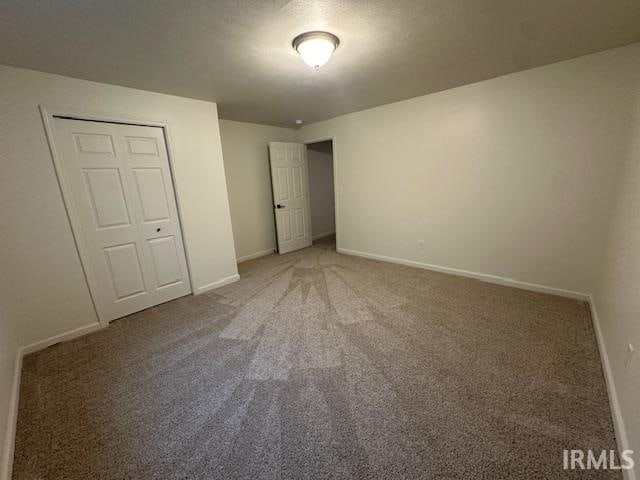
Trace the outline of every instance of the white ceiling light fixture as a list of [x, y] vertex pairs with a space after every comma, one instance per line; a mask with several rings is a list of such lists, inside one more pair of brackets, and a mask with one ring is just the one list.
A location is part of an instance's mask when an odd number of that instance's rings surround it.
[[303, 61], [308, 65], [317, 70], [329, 61], [333, 53], [340, 43], [338, 37], [328, 32], [320, 31], [313, 31], [300, 34], [293, 39], [292, 46], [302, 57]]

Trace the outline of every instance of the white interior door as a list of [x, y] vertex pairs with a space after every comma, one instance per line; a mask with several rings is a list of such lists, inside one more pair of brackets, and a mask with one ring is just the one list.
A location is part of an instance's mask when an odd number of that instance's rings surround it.
[[269, 153], [278, 248], [280, 254], [310, 246], [312, 242], [311, 235], [309, 184], [306, 145], [297, 143], [269, 142]]
[[61, 156], [61, 174], [72, 198], [70, 213], [79, 225], [80, 242], [84, 266], [101, 321], [109, 321], [187, 294], [191, 292], [181, 231], [163, 132], [161, 128], [55, 118], [54, 124], [57, 149]]

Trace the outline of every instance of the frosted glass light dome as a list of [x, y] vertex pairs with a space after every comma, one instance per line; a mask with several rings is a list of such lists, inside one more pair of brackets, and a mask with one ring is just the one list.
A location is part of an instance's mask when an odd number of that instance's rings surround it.
[[328, 32], [314, 31], [316, 32], [308, 32], [297, 36], [293, 41], [292, 45], [301, 56], [304, 62], [308, 65], [317, 70], [328, 62], [339, 43], [339, 39], [334, 35]]

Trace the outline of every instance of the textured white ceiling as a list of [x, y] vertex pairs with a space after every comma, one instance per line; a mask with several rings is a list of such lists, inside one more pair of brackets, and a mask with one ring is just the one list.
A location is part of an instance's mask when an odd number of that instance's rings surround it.
[[[222, 118], [289, 126], [298, 118], [311, 122], [610, 48], [640, 41], [640, 0], [297, 0], [291, 1], [257, 0], [0, 0], [0, 63], [183, 96], [216, 101]], [[304, 64], [291, 47], [291, 39], [300, 32], [322, 28], [340, 36], [341, 43], [332, 60], [317, 73]]]

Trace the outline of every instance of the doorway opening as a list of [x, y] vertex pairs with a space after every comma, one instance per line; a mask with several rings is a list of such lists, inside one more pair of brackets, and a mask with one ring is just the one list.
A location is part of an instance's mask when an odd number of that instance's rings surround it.
[[311, 222], [312, 244], [319, 247], [336, 250], [335, 191], [334, 180], [333, 140], [326, 140], [307, 144], [307, 151], [309, 178], [309, 187], [311, 210]]
[[268, 142], [269, 160], [277, 250], [280, 255], [315, 245], [322, 248], [336, 250], [336, 223], [334, 185], [334, 152], [332, 139], [305, 143]]

